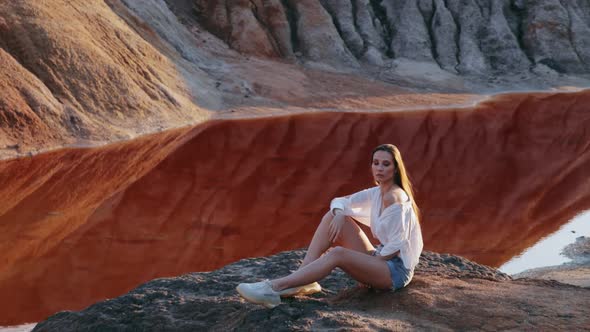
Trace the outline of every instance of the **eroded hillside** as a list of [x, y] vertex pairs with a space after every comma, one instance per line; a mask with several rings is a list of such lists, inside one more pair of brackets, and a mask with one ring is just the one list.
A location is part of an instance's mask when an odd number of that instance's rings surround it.
[[327, 110], [385, 110], [468, 104], [496, 91], [583, 87], [588, 85], [587, 75], [590, 71], [590, 4], [582, 0], [478, 1], [438, 0], [402, 1], [258, 0], [252, 1], [149, 0], [140, 2], [124, 0], [58, 1], [5, 1], [0, 4], [0, 152], [3, 158], [69, 145], [83, 145], [130, 139], [139, 135], [202, 122], [211, 117], [232, 117]]

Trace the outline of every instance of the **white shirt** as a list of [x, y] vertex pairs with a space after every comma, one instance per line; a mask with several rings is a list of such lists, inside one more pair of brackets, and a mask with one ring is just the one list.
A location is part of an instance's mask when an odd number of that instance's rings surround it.
[[345, 215], [349, 216], [362, 223], [370, 227], [374, 237], [378, 239], [383, 246], [379, 255], [386, 256], [392, 254], [399, 250], [401, 258], [406, 268], [412, 270], [418, 264], [419, 258], [423, 248], [423, 241], [421, 233], [421, 229], [415, 212], [412, 205], [412, 202], [406, 194], [406, 200], [401, 203], [395, 203], [387, 207], [379, 214], [382, 204], [382, 197], [380, 188], [377, 186], [353, 194], [348, 197], [337, 197], [332, 200], [330, 206], [331, 212], [336, 208], [342, 209]]

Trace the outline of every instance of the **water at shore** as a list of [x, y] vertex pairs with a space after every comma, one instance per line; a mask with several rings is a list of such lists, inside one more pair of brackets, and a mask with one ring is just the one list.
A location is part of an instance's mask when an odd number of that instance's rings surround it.
[[26, 324], [17, 325], [11, 326], [0, 326], [0, 332], [28, 332], [32, 330], [37, 324], [38, 323], [28, 323]]
[[558, 230], [541, 240], [521, 254], [514, 257], [508, 262], [502, 265], [499, 269], [504, 272], [510, 274], [514, 274], [522, 272], [526, 270], [535, 268], [559, 265], [572, 260], [561, 254], [562, 249], [568, 244], [575, 242], [576, 238], [583, 236], [590, 237], [590, 211], [587, 211], [577, 216]]

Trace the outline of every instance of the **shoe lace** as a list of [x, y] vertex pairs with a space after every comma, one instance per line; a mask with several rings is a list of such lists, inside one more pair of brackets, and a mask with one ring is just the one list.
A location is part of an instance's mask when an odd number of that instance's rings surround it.
[[262, 281], [254, 284], [255, 285], [252, 285], [254, 289], [262, 289], [268, 287], [271, 289], [272, 289], [272, 287], [270, 283], [270, 280], [266, 279]]

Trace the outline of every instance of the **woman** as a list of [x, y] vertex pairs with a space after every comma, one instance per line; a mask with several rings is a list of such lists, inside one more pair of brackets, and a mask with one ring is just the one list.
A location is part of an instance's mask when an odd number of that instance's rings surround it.
[[[280, 297], [317, 292], [322, 290], [317, 282], [327, 276], [334, 268], [339, 267], [361, 283], [380, 289], [401, 289], [409, 283], [423, 247], [421, 231], [418, 219], [418, 209], [413, 197], [412, 187], [399, 151], [393, 144], [383, 144], [374, 149], [372, 155], [372, 174], [378, 186], [361, 191], [348, 196], [333, 199], [330, 206], [330, 211], [325, 214], [314, 235], [305, 257], [299, 269], [291, 274], [281, 278], [254, 283], [242, 283], [237, 286], [237, 291], [247, 300], [271, 308], [281, 303]], [[370, 226], [373, 236], [382, 243], [375, 249], [356, 221]], [[329, 250], [337, 240], [342, 244]]]

